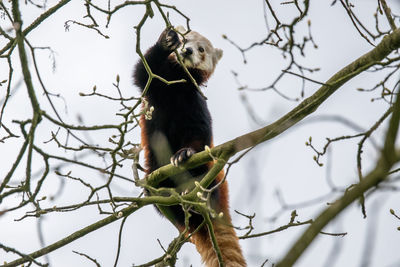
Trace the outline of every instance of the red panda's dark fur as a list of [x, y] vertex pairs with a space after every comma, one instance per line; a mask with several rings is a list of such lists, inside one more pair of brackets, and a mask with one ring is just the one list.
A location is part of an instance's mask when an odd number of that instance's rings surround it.
[[[143, 114], [140, 119], [141, 135], [147, 173], [151, 172], [160, 167], [169, 163], [170, 157], [180, 150], [186, 148], [190, 148], [197, 152], [202, 151], [206, 145], [212, 148], [212, 123], [210, 114], [205, 101], [182, 68], [170, 55], [173, 50], [165, 48], [165, 37], [168, 33], [174, 38], [179, 38], [176, 34], [164, 30], [157, 43], [146, 52], [145, 57], [151, 71], [169, 81], [185, 79], [189, 82], [168, 85], [157, 79], [153, 79], [145, 96], [148, 106], [154, 106], [152, 118], [148, 121]], [[231, 220], [229, 211], [227, 182], [223, 182], [213, 193], [211, 204], [217, 213], [223, 212], [222, 221], [213, 220], [214, 231], [226, 266], [246, 266], [235, 232], [231, 225]], [[192, 240], [206, 265], [210, 267], [219, 266], [217, 257], [210, 240], [207, 228], [202, 229], [192, 236]], [[184, 181], [200, 180], [211, 167], [213, 163], [209, 163], [195, 168], [186, 173], [169, 178], [160, 183], [159, 187], [177, 188]], [[148, 75], [142, 62], [140, 60], [136, 65], [134, 73], [134, 83], [143, 91], [148, 79]], [[178, 229], [182, 230], [184, 225], [184, 214], [181, 206], [165, 207], [173, 217], [173, 221]], [[199, 86], [205, 83], [211, 74], [204, 71], [195, 69], [188, 69]], [[192, 231], [204, 220], [200, 214], [192, 213], [190, 220], [190, 227]], [[214, 186], [225, 176], [222, 170], [210, 187]]]

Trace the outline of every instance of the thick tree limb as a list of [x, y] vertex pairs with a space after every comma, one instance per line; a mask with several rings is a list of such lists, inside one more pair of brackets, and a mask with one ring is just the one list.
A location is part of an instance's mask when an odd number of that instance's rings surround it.
[[[324, 101], [341, 87], [345, 83], [354, 77], [371, 67], [377, 64], [395, 50], [400, 49], [400, 28], [392, 33], [384, 37], [380, 43], [373, 49], [348, 65], [335, 74], [311, 96], [303, 101], [296, 107], [278, 120], [271, 124], [258, 130], [248, 133], [211, 149], [211, 153], [218, 157], [222, 152], [232, 156], [238, 152], [256, 145], [271, 139], [280, 134], [297, 123], [307, 116], [314, 112]], [[175, 167], [170, 164], [162, 167], [156, 170], [145, 179], [151, 185], [157, 184], [168, 177], [182, 172], [187, 169], [193, 168], [212, 160], [208, 152], [204, 151], [192, 156], [185, 164], [180, 167]]]

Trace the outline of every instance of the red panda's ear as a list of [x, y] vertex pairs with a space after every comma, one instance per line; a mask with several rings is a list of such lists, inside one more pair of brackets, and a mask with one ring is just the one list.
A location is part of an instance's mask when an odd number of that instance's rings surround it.
[[187, 31], [184, 26], [180, 25], [178, 27], [177, 25], [174, 29], [178, 32], [182, 34], [185, 34]]
[[214, 51], [214, 55], [218, 62], [220, 60], [223, 55], [223, 50], [218, 48], [215, 48]]

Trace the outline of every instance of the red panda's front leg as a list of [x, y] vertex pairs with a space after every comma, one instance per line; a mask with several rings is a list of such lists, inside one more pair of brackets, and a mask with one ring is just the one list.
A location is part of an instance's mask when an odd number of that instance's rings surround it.
[[181, 44], [181, 42], [178, 35], [175, 31], [170, 29], [167, 29], [163, 31], [160, 36], [157, 43], [169, 54], [179, 47]]
[[[152, 72], [168, 80], [172, 80], [176, 77], [168, 77], [167, 69], [166, 65], [171, 64], [168, 59], [168, 56], [176, 49], [181, 45], [181, 42], [178, 35], [174, 30], [166, 29], [161, 33], [159, 38], [155, 45], [146, 52], [144, 56]], [[135, 70], [133, 75], [135, 84], [142, 90], [145, 88], [148, 78], [148, 74], [146, 69], [141, 59], [136, 65]]]

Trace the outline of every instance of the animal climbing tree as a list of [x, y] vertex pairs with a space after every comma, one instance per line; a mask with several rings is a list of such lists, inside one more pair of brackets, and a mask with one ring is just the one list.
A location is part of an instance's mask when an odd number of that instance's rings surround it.
[[[135, 221], [138, 211], [149, 205], [180, 205], [187, 210], [192, 205], [205, 205], [208, 192], [206, 188], [222, 168], [226, 168], [226, 179], [230, 179], [235, 168], [245, 168], [240, 163], [266, 143], [273, 143], [288, 130], [295, 133], [298, 124], [321, 110], [334, 93], [343, 90], [349, 81], [361, 75], [374, 77], [376, 83], [367, 88], [358, 88], [357, 93], [373, 95], [371, 102], [353, 100], [357, 105], [366, 106], [379, 102], [383, 108], [381, 114], [372, 114], [376, 122], [362, 128], [352, 120], [352, 115], [315, 118], [314, 124], [330, 120], [348, 127], [355, 133], [327, 137], [326, 141], [318, 144], [310, 137], [306, 142], [306, 148], [313, 153], [316, 168], [330, 168], [328, 151], [337, 145], [346, 145], [355, 151], [355, 177], [343, 187], [337, 187], [327, 178], [329, 192], [322, 197], [305, 203], [300, 201], [288, 206], [278, 193], [281, 204], [276, 216], [288, 216], [289, 222], [264, 231], [253, 225], [260, 215], [250, 215], [237, 211], [238, 216], [249, 223], [244, 226], [234, 225], [242, 233], [240, 239], [264, 238], [273, 234], [279, 235], [288, 228], [295, 228], [299, 236], [293, 236], [291, 248], [274, 255], [266, 252], [258, 265], [293, 266], [319, 235], [345, 236], [347, 232], [328, 232], [323, 229], [354, 203], [359, 203], [360, 216], [366, 217], [369, 211], [367, 200], [378, 194], [392, 195], [399, 192], [398, 164], [400, 160], [400, 149], [397, 141], [400, 117], [399, 78], [400, 18], [396, 12], [400, 6], [393, 1], [374, 0], [375, 12], [361, 16], [357, 1], [333, 0], [330, 8], [340, 9], [347, 19], [346, 26], [354, 31], [354, 39], [361, 39], [370, 46], [368, 52], [353, 55], [354, 60], [349, 64], [345, 63], [325, 80], [316, 80], [313, 75], [321, 71], [319, 67], [308, 67], [304, 60], [315, 49], [319, 49], [318, 37], [312, 34], [314, 29], [312, 7], [319, 4], [309, 1], [262, 1], [263, 10], [260, 21], [265, 27], [263, 39], [251, 40], [248, 46], [242, 46], [231, 34], [222, 35], [224, 42], [240, 52], [244, 64], [251, 65], [250, 53], [278, 52], [284, 65], [265, 87], [255, 89], [243, 84], [241, 73], [234, 71], [232, 79], [237, 83], [246, 112], [259, 128], [196, 154], [181, 167], [166, 165], [145, 178], [142, 166], [138, 119], [143, 113], [151, 120], [152, 110], [137, 91], [121, 84], [130, 78], [109, 73], [109, 77], [116, 77], [109, 91], [93, 86], [84, 90], [73, 88], [61, 89], [61, 82], [49, 84], [43, 72], [45, 63], [57, 72], [57, 54], [66, 53], [75, 45], [85, 43], [86, 33], [90, 32], [100, 39], [113, 39], [112, 29], [122, 31], [135, 41], [137, 56], [144, 60], [142, 50], [143, 37], [152, 19], [161, 20], [165, 28], [172, 28], [183, 21], [187, 28], [191, 29], [190, 15], [175, 6], [157, 0], [135, 1], [79, 1], [14, 0], [0, 2], [0, 157], [0, 266], [47, 266], [48, 262], [61, 266], [58, 256], [53, 256], [56, 251], [72, 251], [68, 245], [79, 242], [110, 225], [119, 224], [114, 230], [115, 250], [97, 254], [73, 251], [85, 261], [98, 266], [109, 266], [102, 262], [112, 259], [114, 266], [124, 266], [134, 262], [121, 262], [120, 255], [131, 250], [122, 240], [135, 238], [124, 233]], [[211, 161], [215, 161], [213, 168], [192, 191], [182, 196], [171, 190], [168, 195], [144, 196], [143, 190], [160, 182], [167, 177]], [[297, 104], [272, 123], [263, 123], [254, 105], [246, 98], [254, 91], [261, 95], [273, 92], [283, 101]], [[66, 45], [62, 51], [54, 51], [50, 44], [58, 40], [50, 34], [39, 35], [42, 29], [61, 17], [76, 17], [68, 7], [74, 4], [80, 18], [63, 20], [65, 32], [86, 31], [78, 39]], [[139, 266], [174, 266], [184, 244], [191, 240], [185, 232], [172, 240], [159, 256]], [[92, 120], [85, 112], [72, 119], [67, 110], [76, 108], [77, 103], [69, 103], [66, 95], [72, 92], [88, 106], [100, 113], [105, 111], [113, 116], [93, 124], [86, 122]], [[62, 221], [75, 222], [79, 217], [85, 225], [57, 235], [57, 241], [46, 242], [46, 237], [57, 230], [57, 224]], [[37, 226], [37, 232], [26, 234], [26, 240], [18, 242], [12, 238], [4, 238], [8, 229], [17, 228], [22, 232], [27, 225]], [[64, 80], [89, 79], [94, 84], [103, 77], [87, 68], [85, 75], [72, 74]], [[118, 17], [126, 11], [141, 15], [136, 24], [119, 23]], [[319, 213], [305, 220], [299, 220], [303, 208], [319, 206]], [[391, 219], [400, 226], [400, 210], [398, 206], [387, 210]], [[291, 86], [297, 90], [285, 90], [284, 79], [294, 79]], [[74, 54], [76, 65], [85, 60], [85, 55]], [[299, 169], [297, 179], [305, 179], [308, 171]], [[30, 244], [32, 235], [38, 235], [39, 244]], [[149, 82], [163, 77], [150, 73]], [[54, 223], [51, 227], [43, 227], [44, 219]], [[375, 154], [372, 158], [362, 153], [367, 149]], [[263, 68], [258, 67], [257, 77], [265, 75]], [[86, 213], [91, 214], [92, 222], [82, 219]], [[252, 177], [242, 177], [250, 187]], [[225, 57], [236, 57], [238, 53], [229, 54], [225, 51]], [[256, 159], [262, 161], [265, 157], [260, 152]], [[318, 86], [310, 94], [309, 86]], [[226, 6], [217, 13], [227, 13]], [[333, 255], [329, 260], [332, 265], [336, 259]], [[251, 255], [244, 246], [245, 256]], [[232, 95], [236, 92], [235, 88], [230, 88]], [[288, 161], [284, 154], [281, 161]], [[292, 11], [283, 13], [288, 7]]]

